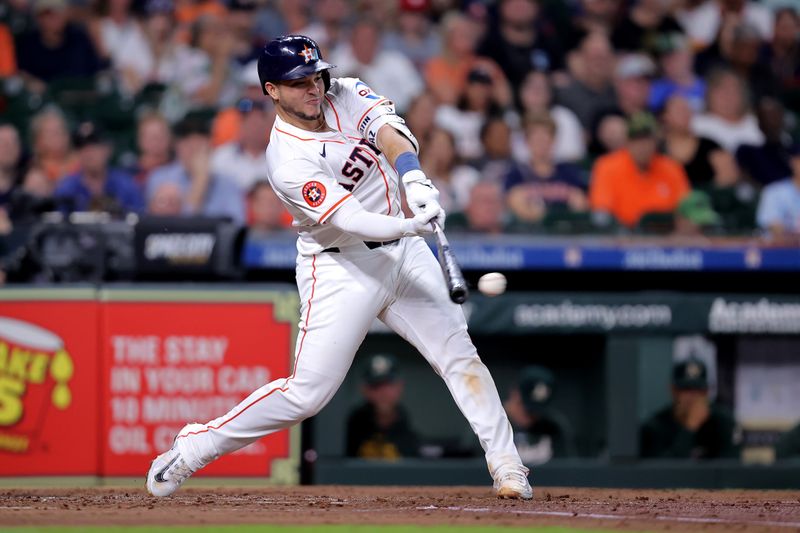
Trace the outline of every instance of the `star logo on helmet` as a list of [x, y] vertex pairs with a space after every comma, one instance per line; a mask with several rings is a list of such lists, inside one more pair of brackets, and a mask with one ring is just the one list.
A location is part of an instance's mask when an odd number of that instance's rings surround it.
[[304, 45], [304, 49], [297, 54], [303, 56], [306, 64], [313, 60], [319, 60], [316, 48], [310, 48], [306, 45]]

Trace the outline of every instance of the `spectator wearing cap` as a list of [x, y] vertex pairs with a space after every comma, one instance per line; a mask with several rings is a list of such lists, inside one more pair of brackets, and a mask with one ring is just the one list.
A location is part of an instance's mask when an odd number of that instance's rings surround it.
[[655, 118], [647, 113], [640, 113], [628, 118], [628, 140], [624, 148], [598, 159], [593, 168], [590, 186], [590, 204], [592, 211], [611, 214], [622, 224], [630, 227], [635, 226], [643, 215], [652, 212], [673, 212], [682, 198], [690, 191], [689, 183], [683, 168], [673, 160], [657, 152], [657, 124]]
[[246, 192], [256, 181], [265, 177], [265, 150], [268, 143], [265, 132], [271, 132], [275, 117], [274, 105], [270, 99], [262, 97], [257, 100], [243, 99], [239, 101], [237, 108], [241, 117], [241, 123], [238, 140], [224, 144], [213, 150], [211, 158], [211, 169], [214, 173], [231, 178], [241, 191]]
[[421, 72], [430, 59], [440, 53], [441, 47], [440, 37], [435, 31], [428, 14], [430, 7], [430, 0], [400, 0], [396, 29], [387, 34], [383, 41], [383, 46], [388, 49], [398, 50], [411, 60], [419, 72]]
[[117, 215], [144, 211], [144, 202], [142, 196], [131, 175], [119, 169], [108, 167], [112, 149], [111, 144], [99, 126], [90, 122], [85, 122], [78, 125], [73, 137], [73, 143], [77, 149], [80, 168], [78, 172], [62, 179], [55, 188], [54, 197], [61, 211], [67, 213], [78, 211], [102, 211]]
[[603, 110], [614, 107], [617, 103], [612, 83], [612, 76], [615, 58], [611, 44], [607, 36], [601, 33], [592, 33], [585, 37], [578, 48], [571, 56], [569, 64], [572, 81], [557, 91], [556, 102], [573, 111], [580, 121], [583, 128], [589, 131], [592, 126], [594, 118]]
[[563, 71], [565, 67], [563, 50], [554, 30], [540, 14], [542, 8], [538, 0], [500, 0], [497, 7], [497, 20], [492, 24], [478, 49], [478, 53], [493, 60], [502, 70], [512, 87], [519, 87], [529, 70], [540, 70], [551, 73]]
[[516, 386], [512, 389], [504, 406], [514, 430], [515, 443], [524, 464], [529, 465], [544, 464], [554, 458], [573, 457], [577, 455], [573, 431], [566, 417], [552, 406], [556, 382], [554, 374], [548, 369], [537, 365], [532, 365], [522, 369]]
[[174, 129], [176, 140], [176, 160], [172, 163], [155, 170], [151, 174], [146, 187], [148, 203], [163, 183], [168, 182], [178, 185], [184, 194], [183, 215], [199, 215], [219, 217], [227, 217], [238, 223], [244, 223], [244, 207], [243, 194], [230, 178], [213, 172], [210, 163], [210, 144], [208, 128], [204, 122], [189, 116], [177, 124]]
[[677, 208], [674, 215], [674, 235], [685, 236], [698, 236], [709, 230], [719, 228], [722, 223], [722, 218], [713, 208], [711, 200], [708, 194], [703, 191], [692, 191], [682, 199]]
[[69, 23], [66, 0], [35, 0], [33, 7], [36, 22], [35, 26], [18, 37], [15, 43], [17, 65], [30, 90], [43, 93], [46, 84], [58, 79], [71, 78], [89, 78], [94, 76], [103, 66], [92, 41], [85, 30], [79, 26]]
[[[547, 74], [541, 71], [531, 71], [525, 78], [519, 93], [520, 113], [523, 117], [535, 114], [548, 114], [554, 121], [556, 125], [556, 135], [553, 149], [555, 162], [576, 162], [582, 160], [586, 155], [586, 144], [584, 132], [576, 115], [570, 110], [563, 106], [555, 104], [553, 97], [553, 88], [550, 79]], [[527, 144], [522, 135], [515, 136], [515, 145], [517, 157], [524, 159], [527, 155]]]
[[760, 145], [742, 144], [735, 152], [737, 162], [753, 182], [765, 185], [785, 178], [792, 173], [790, 162], [793, 140], [785, 126], [786, 111], [781, 101], [772, 97], [764, 97], [757, 104], [757, 117], [759, 128], [764, 138], [764, 143]]
[[377, 94], [390, 95], [399, 113], [404, 113], [413, 99], [422, 92], [424, 85], [412, 62], [400, 52], [383, 48], [380, 42], [380, 24], [371, 18], [359, 18], [351, 29], [350, 40], [338, 47], [331, 53], [331, 63], [337, 65], [336, 74], [341, 77], [357, 77], [369, 85]]
[[701, 459], [738, 458], [741, 435], [732, 416], [729, 411], [716, 403], [710, 402], [708, 387], [707, 366], [699, 358], [691, 357], [674, 365], [672, 373], [672, 403], [654, 414], [641, 428], [641, 456], [647, 458], [672, 458]]
[[792, 172], [790, 176], [785, 179], [772, 183], [763, 189], [757, 211], [757, 223], [762, 229], [770, 231], [773, 235], [794, 234], [800, 234], [800, 143], [796, 143], [790, 151], [791, 157], [790, 161]]
[[347, 422], [346, 453], [347, 457], [357, 457], [366, 459], [397, 460], [403, 457], [413, 457], [419, 455], [419, 439], [410, 422], [405, 408], [400, 404], [405, 383], [399, 376], [396, 359], [390, 354], [376, 354], [369, 358], [363, 376], [361, 391], [365, 401], [350, 414]]
[[647, 110], [651, 87], [651, 81], [656, 72], [656, 67], [650, 58], [643, 54], [631, 54], [622, 57], [617, 63], [613, 82], [616, 96], [617, 106], [627, 117]]
[[671, 96], [676, 93], [685, 97], [689, 103], [692, 111], [696, 113], [702, 111], [705, 105], [705, 99], [706, 83], [694, 73], [694, 54], [687, 38], [682, 33], [669, 33], [658, 36], [656, 40], [655, 49], [661, 69], [662, 77], [654, 81], [651, 87], [649, 102], [650, 109], [655, 112], [661, 112]]
[[674, 32], [682, 33], [683, 29], [669, 12], [670, 4], [661, 0], [638, 0], [627, 10], [625, 15], [614, 28], [612, 35], [612, 42], [615, 49], [619, 51], [632, 52], [651, 52], [650, 48], [659, 34]]
[[692, 120], [692, 128], [695, 134], [712, 139], [729, 152], [734, 153], [741, 144], [763, 145], [764, 137], [758, 126], [756, 118], [750, 111], [749, 99], [747, 95], [747, 87], [743, 79], [731, 70], [717, 70], [710, 75], [707, 82], [707, 109], [706, 113], [694, 116]]
[[526, 223], [539, 223], [548, 212], [584, 212], [589, 208], [583, 179], [577, 166], [570, 163], [556, 163], [553, 156], [553, 149], [556, 132], [556, 124], [548, 114], [529, 116], [524, 125], [529, 152], [529, 159], [523, 164], [514, 165], [504, 177], [504, 183], [509, 208], [517, 220]]

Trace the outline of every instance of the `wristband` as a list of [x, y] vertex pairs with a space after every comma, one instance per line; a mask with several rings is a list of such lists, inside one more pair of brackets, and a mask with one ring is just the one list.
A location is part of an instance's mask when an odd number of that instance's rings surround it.
[[408, 151], [410, 152], [404, 152], [397, 157], [395, 163], [396, 170], [401, 177], [412, 170], [421, 170], [419, 159], [415, 153]]

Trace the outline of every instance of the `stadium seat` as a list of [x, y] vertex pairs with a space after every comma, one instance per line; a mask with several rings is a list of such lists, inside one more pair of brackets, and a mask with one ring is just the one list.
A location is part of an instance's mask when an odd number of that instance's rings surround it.
[[671, 212], [651, 212], [643, 215], [640, 219], [636, 226], [636, 232], [641, 234], [664, 235], [671, 233], [675, 229], [674, 216]]

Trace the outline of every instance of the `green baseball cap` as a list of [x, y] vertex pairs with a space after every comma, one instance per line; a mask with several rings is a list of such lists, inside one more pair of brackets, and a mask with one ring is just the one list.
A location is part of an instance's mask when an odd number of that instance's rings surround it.
[[707, 367], [703, 361], [695, 357], [690, 357], [689, 359], [676, 363], [673, 367], [673, 378], [672, 383], [675, 388], [683, 390], [702, 390], [708, 388]]
[[678, 214], [696, 224], [700, 226], [711, 226], [721, 223], [721, 217], [714, 211], [709, 195], [702, 191], [692, 191], [681, 200], [677, 208]]
[[375, 354], [369, 360], [365, 369], [363, 377], [365, 382], [369, 385], [375, 385], [392, 382], [398, 380], [397, 362], [394, 356], [387, 354]]
[[652, 137], [656, 136], [658, 129], [658, 123], [656, 119], [652, 114], [645, 112], [639, 112], [632, 115], [627, 122], [628, 135], [629, 139], [635, 139]]
[[519, 383], [518, 387], [524, 407], [530, 413], [534, 413], [541, 412], [550, 402], [552, 398], [555, 381], [555, 377], [549, 369], [536, 365], [526, 367], [521, 371]]

